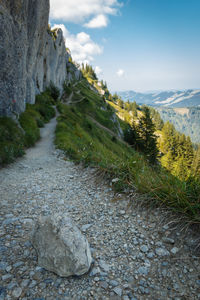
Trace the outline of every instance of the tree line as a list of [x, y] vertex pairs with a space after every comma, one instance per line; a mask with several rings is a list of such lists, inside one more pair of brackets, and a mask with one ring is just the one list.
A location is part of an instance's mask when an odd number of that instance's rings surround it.
[[123, 100], [115, 94], [112, 100], [122, 109], [131, 113], [131, 118], [124, 132], [124, 138], [134, 149], [143, 153], [151, 164], [157, 165], [159, 164], [182, 181], [192, 180], [190, 179], [200, 180], [200, 144], [196, 149], [192, 143], [190, 137], [178, 132], [173, 125], [168, 120], [165, 124], [158, 113], [154, 108], [150, 107], [137, 105], [136, 102], [123, 102]]

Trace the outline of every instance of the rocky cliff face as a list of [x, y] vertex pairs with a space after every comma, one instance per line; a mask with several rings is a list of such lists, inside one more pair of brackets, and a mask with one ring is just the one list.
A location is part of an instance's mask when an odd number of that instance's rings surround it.
[[53, 33], [48, 29], [49, 7], [49, 0], [0, 0], [0, 115], [12, 115], [13, 112], [19, 113], [25, 110], [25, 103], [34, 103], [36, 94], [42, 91], [48, 86], [51, 80], [61, 91], [62, 86], [67, 74], [66, 67], [69, 55], [66, 51], [62, 31], [59, 29]]

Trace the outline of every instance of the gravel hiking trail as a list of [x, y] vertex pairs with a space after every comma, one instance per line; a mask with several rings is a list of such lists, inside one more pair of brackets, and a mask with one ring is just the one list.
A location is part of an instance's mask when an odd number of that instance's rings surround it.
[[[41, 139], [34, 148], [27, 150], [26, 155], [7, 167], [0, 170], [0, 300], [9, 299], [39, 299], [58, 300], [119, 299], [128, 300], [165, 299], [200, 299], [200, 269], [199, 258], [196, 252], [192, 252], [196, 241], [192, 235], [186, 235], [178, 228], [172, 230], [168, 221], [162, 222], [162, 213], [160, 209], [149, 210], [132, 205], [128, 205], [130, 199], [125, 195], [115, 195], [110, 185], [96, 175], [96, 170], [91, 168], [84, 168], [66, 159], [61, 151], [55, 149], [53, 143], [56, 124], [56, 117], [41, 130]], [[57, 212], [67, 212], [90, 242], [94, 264], [89, 273], [79, 277], [62, 278], [38, 266], [36, 252], [31, 243], [30, 236], [35, 221], [39, 215], [48, 215]], [[113, 201], [116, 197], [118, 201]]]

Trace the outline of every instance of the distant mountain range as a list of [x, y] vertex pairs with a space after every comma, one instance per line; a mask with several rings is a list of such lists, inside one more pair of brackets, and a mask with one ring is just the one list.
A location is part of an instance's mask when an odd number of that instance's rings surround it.
[[194, 107], [200, 106], [200, 89], [195, 90], [175, 91], [166, 91], [156, 92], [144, 93], [140, 93], [133, 91], [127, 91], [117, 92], [118, 96], [119, 94], [124, 102], [129, 100], [131, 102], [136, 101], [137, 104], [143, 104], [155, 106], [174, 107]]

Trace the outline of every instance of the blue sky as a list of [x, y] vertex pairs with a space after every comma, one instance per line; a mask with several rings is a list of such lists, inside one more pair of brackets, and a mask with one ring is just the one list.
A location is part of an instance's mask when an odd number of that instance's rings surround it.
[[114, 0], [50, 0], [51, 4], [51, 14], [50, 21], [52, 26], [55, 24], [60, 25], [63, 30], [66, 40], [66, 44], [71, 50], [72, 56], [77, 62], [88, 61], [96, 69], [99, 78], [106, 80], [110, 91], [129, 90], [144, 91], [155, 90], [200, 88], [200, 0], [127, 0], [122, 1]]

